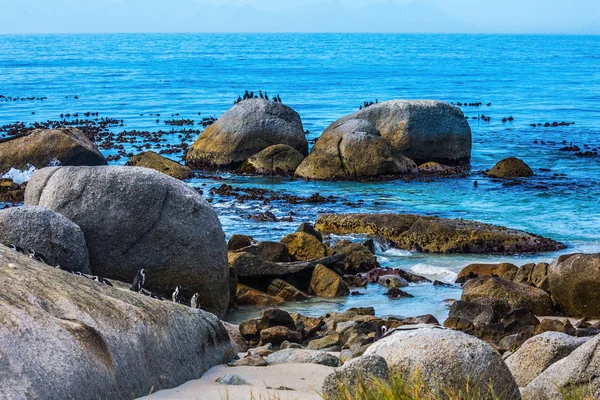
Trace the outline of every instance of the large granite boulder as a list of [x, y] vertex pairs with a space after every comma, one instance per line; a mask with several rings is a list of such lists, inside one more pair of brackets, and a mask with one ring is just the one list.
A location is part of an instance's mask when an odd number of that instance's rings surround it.
[[92, 141], [88, 139], [82, 131], [72, 128], [62, 128], [58, 129], [36, 129], [25, 135], [7, 139], [0, 140], [0, 173], [12, 168], [23, 169], [30, 165], [41, 169], [54, 163], [62, 165], [80, 166], [85, 165], [94, 166], [107, 164], [106, 160]]
[[294, 175], [295, 171], [305, 158], [305, 156], [293, 147], [285, 144], [279, 144], [270, 146], [249, 158], [242, 164], [241, 171], [248, 173], [253, 173], [261, 175], [278, 175], [289, 176]]
[[15, 399], [124, 399], [149, 395], [153, 386], [155, 390], [171, 388], [197, 378], [213, 366], [227, 362], [234, 354], [228, 334], [215, 316], [209, 313], [167, 301], [160, 301], [129, 290], [129, 285], [112, 280], [113, 287], [106, 286], [92, 280], [49, 267], [0, 245], [0, 326], [0, 353], [2, 398]]
[[548, 267], [548, 273], [549, 289], [552, 295], [554, 302], [559, 304], [563, 310], [571, 316], [593, 318], [600, 318], [600, 254], [578, 254], [564, 255], [553, 261]]
[[492, 177], [499, 178], [506, 178], [529, 177], [534, 175], [534, 174], [530, 167], [525, 163], [521, 160], [515, 157], [510, 157], [500, 161], [491, 169], [485, 172], [487, 175]]
[[588, 340], [590, 338], [580, 338], [557, 332], [547, 332], [534, 336], [523, 343], [521, 347], [506, 359], [506, 364], [513, 375], [519, 387], [525, 387], [536, 377], [552, 364], [565, 357]]
[[59, 266], [64, 269], [81, 272], [87, 274], [91, 273], [87, 246], [83, 232], [77, 225], [62, 215], [43, 207], [33, 206], [7, 208], [0, 211], [0, 243], [6, 246], [17, 245], [26, 251], [32, 250], [42, 255], [49, 266]]
[[203, 309], [222, 315], [227, 311], [229, 292], [227, 257], [225, 238], [221, 225], [212, 207], [195, 191], [182, 182], [153, 170], [144, 168], [111, 166], [107, 167], [56, 167], [39, 170], [32, 177], [26, 189], [25, 203], [29, 205], [41, 205], [60, 213], [79, 225], [85, 236], [89, 252], [91, 270], [95, 274], [131, 283], [139, 269], [144, 268], [146, 272], [146, 288], [169, 297], [176, 286], [181, 285], [185, 303], [196, 292], [200, 294], [200, 302]]
[[365, 234], [386, 239], [395, 247], [408, 250], [435, 253], [523, 253], [543, 251], [553, 251], [565, 248], [564, 244], [530, 233], [514, 229], [472, 221], [456, 219], [448, 219], [407, 214], [320, 214], [314, 227], [324, 234]]
[[524, 308], [539, 316], [546, 316], [553, 315], [553, 306], [550, 296], [542, 290], [537, 288], [496, 277], [480, 277], [468, 281], [464, 286], [461, 300], [470, 302], [485, 298], [504, 300], [514, 309], [519, 308]]
[[309, 156], [302, 162], [296, 171], [297, 176], [312, 179], [325, 179], [336, 180], [377, 178], [383, 176], [390, 176], [412, 174], [418, 174], [417, 165], [411, 160], [394, 151], [371, 122], [360, 119], [350, 119], [337, 122], [329, 126], [317, 141]]
[[457, 107], [441, 101], [419, 100], [394, 100], [386, 102], [375, 104], [344, 117], [332, 124], [332, 126], [339, 125], [349, 120], [365, 120], [371, 123], [380, 134], [392, 147], [395, 152], [404, 155], [418, 164], [433, 161], [448, 165], [468, 165], [470, 161], [472, 141], [470, 128], [461, 110]]
[[472, 389], [477, 389], [484, 398], [489, 397], [492, 391], [500, 399], [516, 399], [520, 398], [517, 384], [499, 354], [488, 344], [474, 337], [458, 331], [434, 328], [421, 328], [423, 329], [401, 330], [395, 331], [376, 342], [365, 351], [365, 355], [378, 355], [384, 357], [390, 369], [409, 379], [419, 378], [435, 392], [446, 390], [461, 392], [468, 386]]
[[248, 158], [273, 145], [284, 144], [291, 146], [303, 155], [308, 155], [308, 145], [300, 116], [291, 108], [279, 102], [273, 102], [262, 99], [249, 99], [236, 104], [205, 130], [189, 149], [186, 156], [186, 164], [193, 168], [215, 167], [232, 168], [238, 168]]
[[386, 381], [389, 376], [389, 372], [387, 362], [383, 357], [376, 355], [360, 356], [347, 362], [342, 367], [338, 368], [331, 374], [326, 377], [322, 385], [323, 397], [326, 399], [339, 399], [342, 394], [351, 395], [365, 386], [365, 388], [370, 388], [376, 391], [377, 386], [376, 381]]
[[152, 151], [147, 151], [138, 154], [132, 157], [127, 161], [126, 166], [132, 166], [143, 167], [153, 169], [180, 180], [187, 179], [193, 177], [193, 172], [190, 168], [160, 155]]
[[523, 400], [561, 400], [566, 398], [581, 399], [600, 399], [600, 334], [577, 348], [569, 355], [551, 365], [529, 383], [522, 391]]

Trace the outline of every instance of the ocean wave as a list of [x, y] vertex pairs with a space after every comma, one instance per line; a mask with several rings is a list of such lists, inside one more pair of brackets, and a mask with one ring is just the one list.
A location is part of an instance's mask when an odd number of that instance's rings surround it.
[[454, 283], [458, 275], [458, 273], [448, 268], [435, 266], [428, 264], [417, 264], [411, 267], [411, 272], [431, 278], [445, 282], [450, 283]]
[[6, 179], [12, 179], [14, 183], [21, 184], [28, 181], [37, 169], [32, 166], [30, 166], [25, 169], [21, 170], [13, 168], [11, 168], [8, 172], [1, 176], [1, 178]]

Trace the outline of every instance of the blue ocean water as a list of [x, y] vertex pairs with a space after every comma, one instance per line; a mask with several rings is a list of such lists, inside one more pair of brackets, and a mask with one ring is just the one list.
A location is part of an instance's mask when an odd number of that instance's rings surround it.
[[[154, 131], [167, 128], [163, 122], [174, 114], [197, 121], [202, 117], [222, 114], [245, 89], [280, 95], [285, 103], [298, 111], [313, 141], [331, 122], [357, 109], [364, 100], [433, 99], [464, 103], [483, 102], [482, 107], [462, 107], [473, 131], [472, 175], [463, 179], [440, 179], [429, 182], [308, 182], [300, 180], [218, 174], [222, 179], [195, 178], [188, 182], [206, 192], [226, 182], [241, 187], [256, 187], [307, 196], [317, 192], [346, 199], [355, 206], [338, 203], [290, 205], [286, 203], [237, 202], [230, 198], [215, 198], [214, 204], [227, 235], [244, 232], [262, 240], [276, 240], [295, 229], [301, 221], [315, 222], [319, 212], [408, 212], [470, 219], [518, 228], [563, 241], [569, 246], [567, 252], [600, 252], [600, 156], [582, 157], [560, 149], [572, 143], [583, 150], [600, 148], [600, 36], [312, 34], [132, 34], [124, 35], [54, 35], [0, 36], [0, 95], [18, 97], [47, 97], [40, 101], [0, 101], [0, 124], [56, 120], [64, 113], [99, 112], [100, 117], [123, 119], [124, 127], [111, 128], [115, 132], [134, 129]], [[416, 298], [388, 301], [379, 288], [368, 288], [366, 295], [332, 302], [314, 301], [288, 306], [312, 314], [358, 305], [374, 305], [379, 314], [417, 315], [429, 312], [443, 319], [448, 312], [443, 299], [460, 297], [460, 290], [434, 288], [428, 285], [408, 288]], [[427, 255], [382, 249], [379, 254], [384, 265], [399, 267], [451, 282], [461, 267], [472, 261], [525, 263], [551, 260], [556, 254], [504, 256]], [[519, 156], [535, 170], [536, 176], [523, 184], [507, 186], [478, 174], [506, 156]], [[246, 215], [269, 210], [280, 218], [294, 212], [294, 222], [256, 223]], [[574, 121], [574, 125], [556, 127], [530, 126], [530, 124]], [[176, 135], [165, 135], [163, 145], [180, 142]], [[257, 312], [248, 308], [235, 315], [233, 319]], [[491, 116], [490, 122], [472, 118], [482, 115]], [[512, 122], [502, 122], [502, 117], [514, 117]], [[169, 156], [180, 161], [181, 152]], [[115, 150], [103, 150], [107, 156]], [[126, 158], [113, 163], [124, 164]]]

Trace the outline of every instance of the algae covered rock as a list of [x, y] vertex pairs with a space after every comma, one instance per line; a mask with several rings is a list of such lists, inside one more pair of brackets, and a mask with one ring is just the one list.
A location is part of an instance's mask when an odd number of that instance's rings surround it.
[[152, 151], [147, 151], [138, 154], [132, 157], [127, 161], [126, 166], [132, 166], [143, 167], [153, 169], [180, 180], [188, 179], [193, 177], [193, 172], [190, 168], [160, 155]]
[[521, 160], [515, 157], [510, 157], [500, 161], [491, 169], [485, 172], [489, 176], [499, 178], [506, 178], [529, 177], [534, 175], [534, 174], [530, 167]]
[[241, 165], [241, 172], [260, 174], [258, 175], [277, 175], [290, 176], [294, 174], [297, 168], [304, 159], [304, 155], [294, 148], [285, 144], [279, 144], [270, 146], [249, 158]]
[[192, 295], [197, 292], [203, 309], [222, 315], [227, 311], [229, 294], [227, 255], [225, 237], [219, 220], [211, 205], [185, 183], [151, 169], [135, 167], [106, 166], [102, 167], [59, 167], [45, 168], [36, 172], [28, 183], [25, 196], [25, 204], [44, 206], [65, 216], [79, 226], [84, 233], [88, 249], [91, 269], [94, 274], [131, 283], [140, 268], [147, 270], [145, 287], [166, 297], [170, 295], [176, 286], [182, 285], [183, 301], [188, 302]]
[[508, 263], [502, 263], [498, 264], [472, 264], [468, 265], [460, 271], [456, 280], [456, 283], [465, 283], [467, 280], [482, 276], [495, 276], [505, 278], [510, 280], [516, 275], [518, 268], [516, 265]]
[[36, 129], [22, 136], [0, 140], [0, 172], [7, 172], [10, 168], [23, 169], [30, 165], [40, 169], [54, 164], [76, 166], [89, 166], [106, 165], [107, 161], [94, 144], [82, 131], [74, 128], [61, 128], [57, 129]]
[[284, 144], [293, 148], [303, 155], [308, 155], [308, 145], [300, 116], [291, 108], [279, 102], [273, 102], [262, 99], [249, 99], [236, 104], [205, 130], [188, 150], [186, 157], [186, 164], [193, 168], [211, 167], [216, 168], [238, 168], [244, 161], [272, 145]]
[[290, 234], [281, 239], [281, 243], [287, 246], [290, 254], [297, 260], [313, 260], [325, 257], [331, 254], [331, 250], [314, 236], [305, 232], [296, 232], [291, 234]]

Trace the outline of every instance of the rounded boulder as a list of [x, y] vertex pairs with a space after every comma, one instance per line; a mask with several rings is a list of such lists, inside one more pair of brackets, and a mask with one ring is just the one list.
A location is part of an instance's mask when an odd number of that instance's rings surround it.
[[294, 174], [297, 168], [305, 158], [304, 155], [292, 147], [285, 144], [278, 144], [269, 147], [263, 150], [249, 158], [242, 164], [241, 171], [248, 173], [253, 173], [261, 175], [278, 175], [289, 176]]
[[488, 176], [499, 178], [506, 178], [529, 177], [535, 175], [531, 169], [526, 163], [519, 159], [515, 157], [510, 157], [499, 161], [491, 170], [485, 171]]
[[199, 292], [201, 308], [222, 316], [227, 310], [229, 294], [227, 255], [225, 236], [217, 216], [211, 206], [195, 191], [182, 182], [153, 170], [145, 168], [108, 166], [104, 167], [55, 167], [39, 170], [32, 177], [25, 192], [25, 203], [29, 205], [41, 205], [60, 213], [79, 225], [85, 236], [89, 252], [91, 270], [95, 274], [131, 283], [139, 269], [144, 268], [146, 272], [146, 288], [169, 297], [176, 286], [182, 285], [183, 302], [188, 302], [194, 292]]
[[189, 149], [186, 156], [186, 164], [193, 168], [230, 168], [237, 169], [245, 160], [271, 146], [279, 144], [286, 144], [295, 149], [303, 155], [308, 155], [308, 143], [303, 128], [302, 122], [298, 113], [284, 104], [261, 99], [249, 99], [236, 104], [205, 130]]

